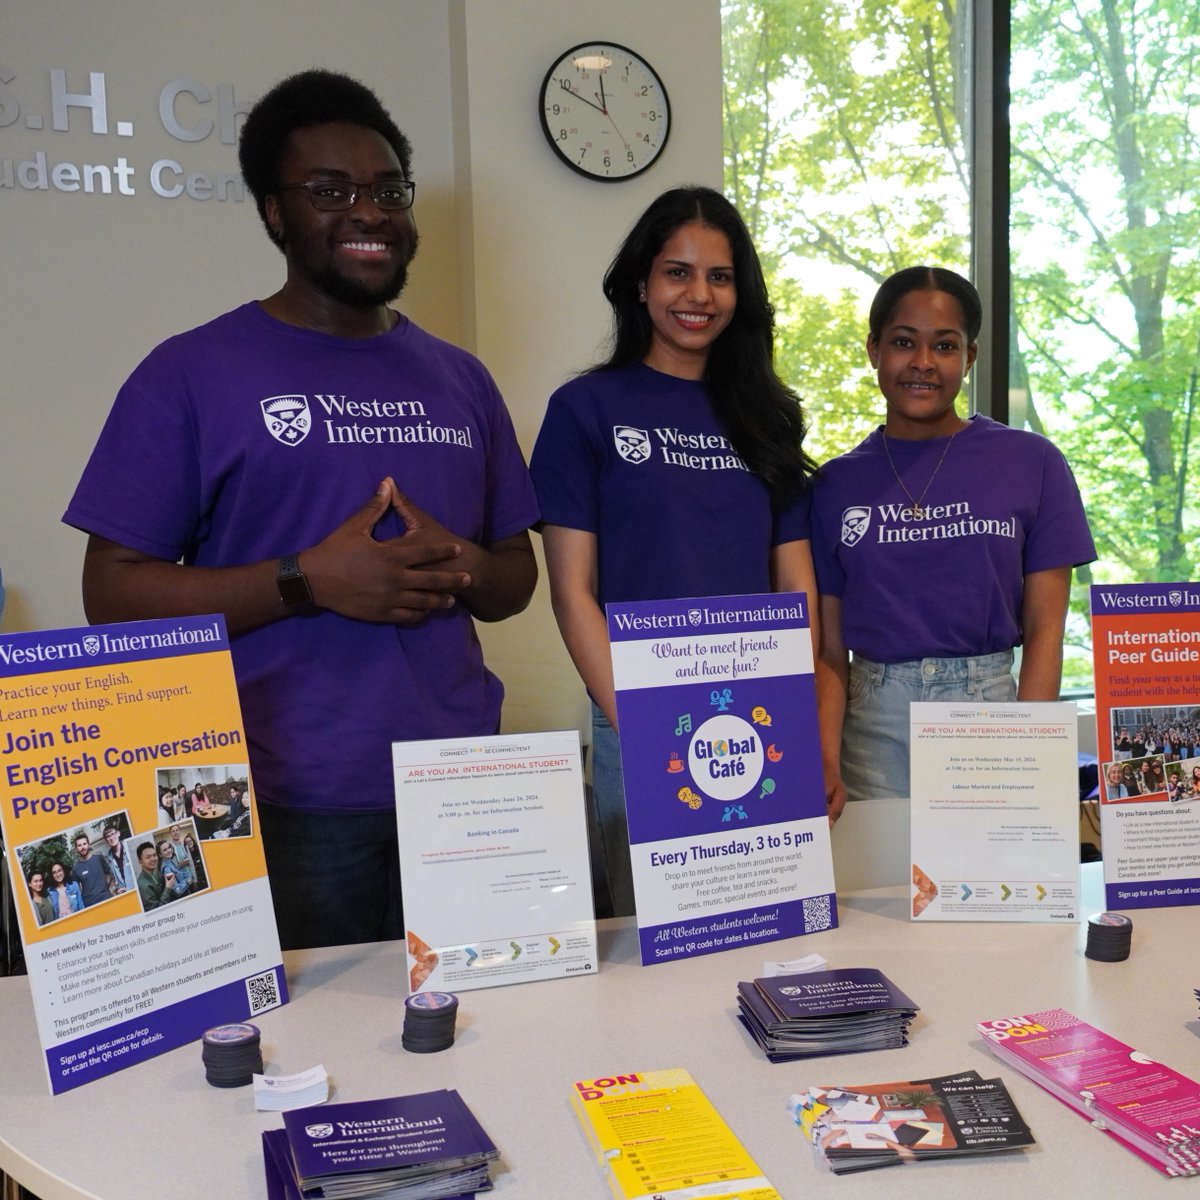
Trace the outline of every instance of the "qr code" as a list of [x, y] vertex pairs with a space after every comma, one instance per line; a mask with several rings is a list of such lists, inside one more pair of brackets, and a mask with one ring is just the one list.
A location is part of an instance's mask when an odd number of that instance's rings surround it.
[[802, 900], [802, 907], [804, 927], [806, 933], [818, 931], [830, 928], [832, 924], [830, 897], [826, 895], [822, 895]]
[[248, 979], [246, 984], [250, 1016], [279, 1006], [281, 1002], [276, 975], [274, 970]]

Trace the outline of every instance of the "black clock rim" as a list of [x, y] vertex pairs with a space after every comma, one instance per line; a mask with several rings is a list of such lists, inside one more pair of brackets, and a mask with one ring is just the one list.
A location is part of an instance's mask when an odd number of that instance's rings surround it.
[[[673, 122], [669, 96], [660, 75], [650, 62], [639, 52], [617, 42], [605, 39], [590, 39], [575, 45], [560, 53], [545, 73], [538, 94], [538, 110], [540, 124], [546, 141], [558, 159], [571, 170], [587, 179], [597, 182], [617, 184], [636, 178], [655, 166], [661, 158], [669, 142]], [[592, 46], [605, 47], [632, 55], [642, 62], [654, 77], [660, 90], [667, 115], [667, 132], [652, 159], [637, 170], [617, 176], [600, 175], [577, 165], [560, 150], [551, 132], [545, 113], [546, 89], [553, 73], [563, 59], [581, 49]]]

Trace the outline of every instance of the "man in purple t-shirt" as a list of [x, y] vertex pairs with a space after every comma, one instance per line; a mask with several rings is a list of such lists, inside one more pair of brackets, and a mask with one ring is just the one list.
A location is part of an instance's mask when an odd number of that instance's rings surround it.
[[277, 292], [161, 345], [123, 387], [64, 520], [90, 533], [84, 568], [84, 601], [89, 620], [103, 622], [222, 612], [229, 626], [281, 943], [291, 948], [403, 937], [390, 755], [391, 741], [495, 733], [503, 688], [484, 665], [472, 619], [498, 621], [525, 608], [537, 579], [528, 530], [539, 514], [508, 413], [485, 369], [470, 356], [422, 331], [389, 306], [402, 290], [416, 247], [409, 143], [371, 91], [345, 76], [311, 70], [281, 82], [247, 116], [239, 145], [242, 170], [268, 234], [286, 259], [286, 280]]

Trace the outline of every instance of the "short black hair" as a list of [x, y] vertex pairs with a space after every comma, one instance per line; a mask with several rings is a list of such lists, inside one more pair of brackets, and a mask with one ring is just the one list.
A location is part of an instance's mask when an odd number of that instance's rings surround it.
[[256, 203], [257, 210], [271, 240], [282, 249], [281, 243], [267, 221], [264, 200], [279, 187], [278, 165], [290, 135], [297, 129], [336, 122], [360, 125], [378, 132], [395, 151], [405, 178], [410, 178], [412, 146], [373, 91], [347, 75], [314, 68], [283, 79], [255, 104], [243, 123], [239, 143], [239, 163], [244, 180]]
[[978, 339], [982, 326], [982, 303], [976, 288], [964, 277], [949, 269], [921, 265], [900, 270], [885, 280], [876, 293], [869, 314], [869, 330], [872, 341], [877, 343], [887, 322], [904, 296], [915, 291], [941, 291], [953, 297], [959, 304], [962, 314], [968, 343], [974, 344]]

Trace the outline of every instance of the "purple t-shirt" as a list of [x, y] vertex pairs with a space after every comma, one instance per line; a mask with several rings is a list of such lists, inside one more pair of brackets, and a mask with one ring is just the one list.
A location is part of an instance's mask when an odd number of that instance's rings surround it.
[[[515, 535], [537, 522], [532, 486], [505, 406], [489, 374], [475, 358], [402, 319], [390, 334], [349, 340], [282, 324], [251, 303], [154, 349], [122, 388], [64, 518], [65, 522], [159, 559], [203, 566], [237, 566], [310, 548], [362, 507], [389, 473], [413, 501], [463, 538], [487, 544]], [[497, 730], [503, 688], [486, 668], [470, 614], [460, 604], [410, 628], [351, 620], [329, 612], [283, 619], [233, 639], [233, 656], [258, 796], [266, 801], [312, 810], [380, 810], [394, 806], [389, 747], [391, 741], [491, 734]], [[391, 513], [375, 527], [377, 540], [402, 535], [399, 519]]]
[[703, 382], [679, 379], [641, 365], [590, 373], [574, 379], [553, 394], [531, 458], [531, 469], [544, 522], [596, 534], [598, 543], [598, 601], [607, 602], [769, 592], [770, 549], [776, 545], [810, 538], [806, 494], [780, 512], [773, 510], [767, 486], [739, 459], [720, 425]]
[[1009, 649], [1020, 643], [1023, 578], [1030, 573], [1093, 561], [1096, 555], [1079, 492], [1065, 458], [1046, 438], [975, 415], [954, 437], [917, 441], [888, 438], [887, 449], [908, 491], [921, 501], [926, 514], [918, 520], [885, 455], [882, 429], [877, 429], [855, 449], [825, 464], [817, 475], [812, 506], [814, 560], [820, 592], [842, 598], [843, 642], [854, 653], [877, 662], [983, 655]]

